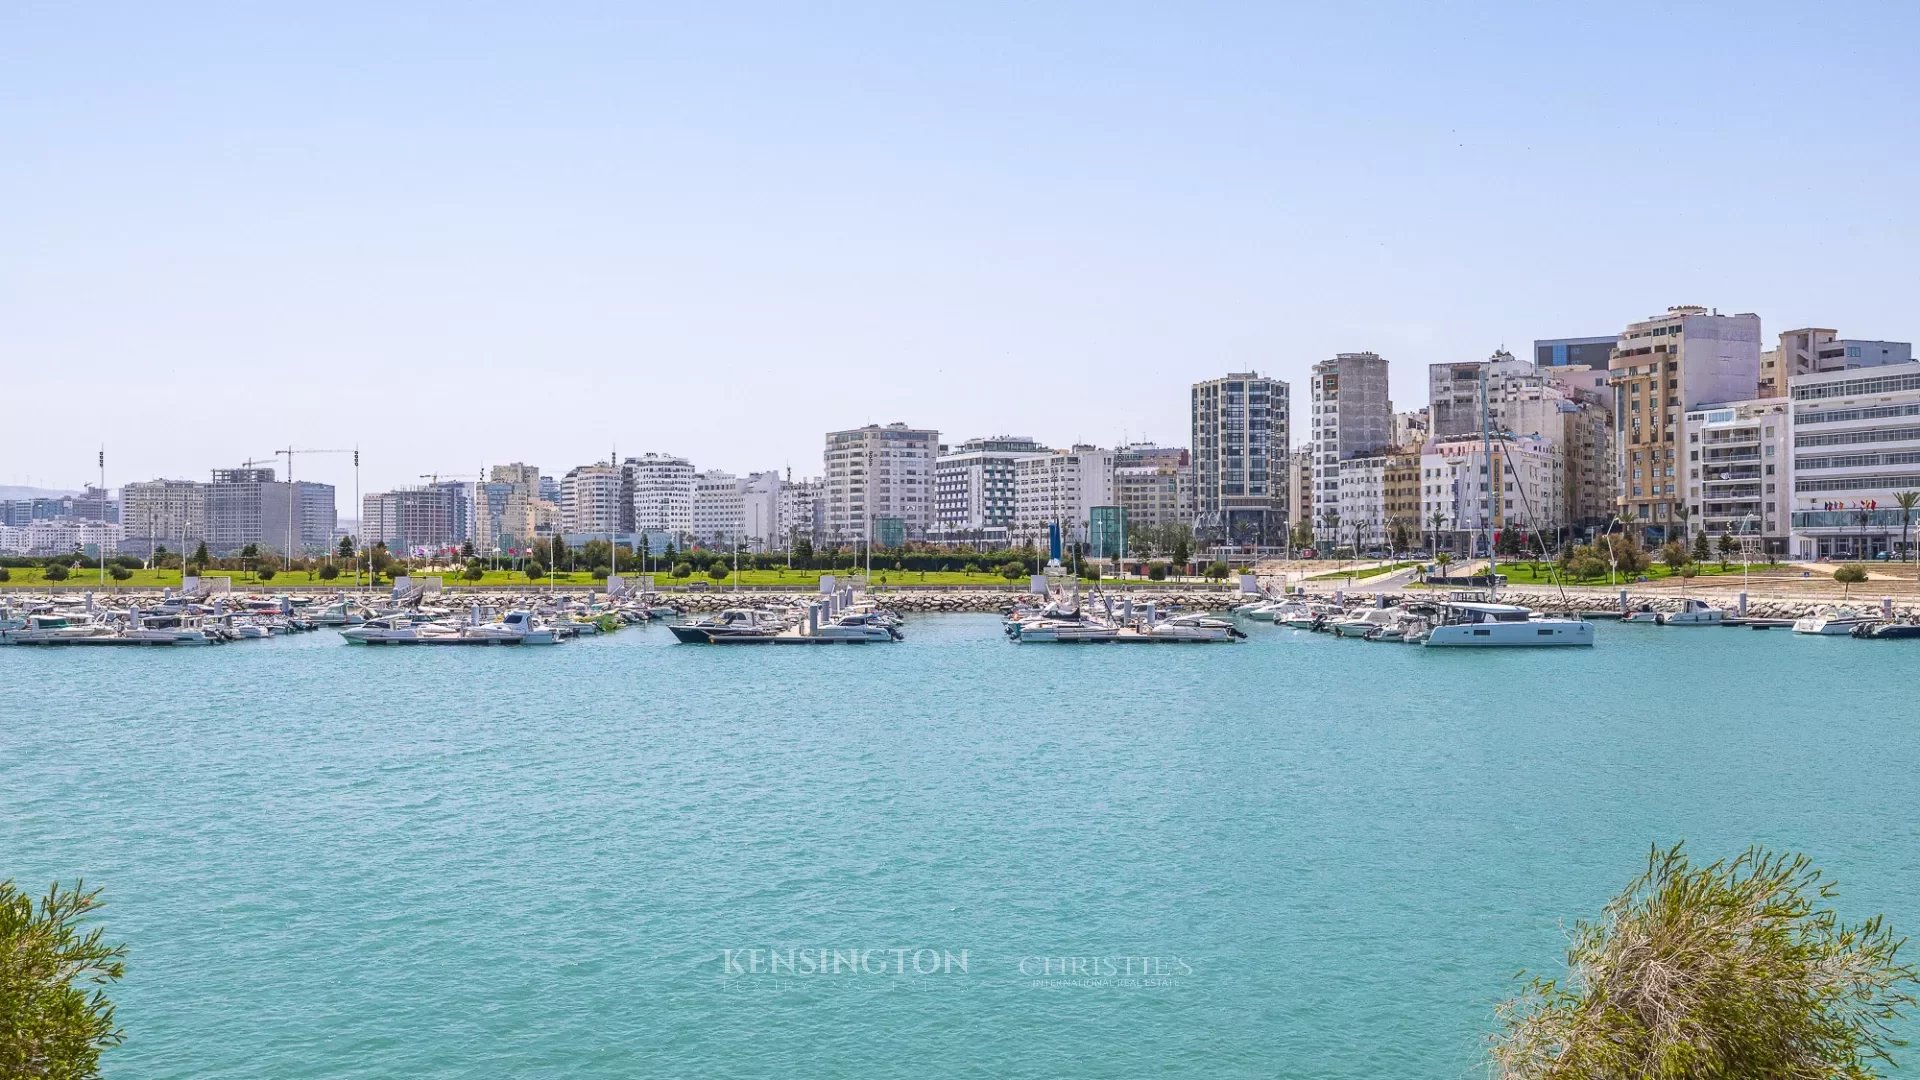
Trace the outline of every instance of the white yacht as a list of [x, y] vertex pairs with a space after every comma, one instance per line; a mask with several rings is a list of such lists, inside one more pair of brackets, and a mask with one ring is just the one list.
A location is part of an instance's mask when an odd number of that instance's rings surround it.
[[1119, 628], [1102, 622], [1086, 620], [1038, 619], [1017, 623], [1013, 632], [1014, 641], [1022, 643], [1104, 643], [1118, 640]]
[[1364, 638], [1377, 631], [1394, 626], [1401, 619], [1401, 614], [1397, 609], [1388, 607], [1375, 607], [1363, 609], [1345, 618], [1329, 621], [1326, 626], [1340, 637]]
[[1725, 618], [1725, 611], [1700, 599], [1687, 598], [1682, 600], [1682, 606], [1679, 611], [1658, 615], [1658, 624], [1666, 626], [1694, 626], [1721, 625]]
[[1191, 613], [1171, 617], [1149, 625], [1143, 623], [1139, 635], [1150, 640], [1201, 643], [1227, 643], [1242, 640], [1247, 636], [1225, 620], [1200, 613]]
[[499, 622], [479, 623], [463, 627], [458, 632], [458, 641], [434, 639], [425, 642], [432, 644], [454, 644], [549, 645], [560, 643], [560, 635], [554, 628], [539, 624], [530, 611], [517, 610], [506, 613]]
[[112, 642], [118, 637], [111, 628], [97, 623], [75, 623], [66, 615], [34, 614], [26, 617], [24, 627], [0, 632], [0, 644], [35, 645], [100, 644]]
[[458, 635], [459, 631], [439, 624], [402, 615], [390, 615], [367, 620], [360, 625], [342, 630], [340, 635], [347, 643], [373, 645], [404, 644], [420, 644], [439, 638]]
[[1540, 616], [1524, 606], [1482, 602], [1455, 602], [1438, 603], [1439, 619], [1426, 636], [1427, 647], [1511, 647], [1590, 646], [1594, 643], [1594, 625], [1585, 620]]
[[1855, 627], [1873, 621], [1873, 616], [1856, 612], [1851, 609], [1828, 607], [1814, 614], [1801, 617], [1794, 622], [1792, 629], [1794, 633], [1828, 636], [1849, 636]]
[[820, 625], [814, 632], [804, 636], [803, 640], [844, 643], [887, 643], [901, 640], [902, 636], [891, 620], [876, 611], [855, 611], [842, 615], [831, 622]]

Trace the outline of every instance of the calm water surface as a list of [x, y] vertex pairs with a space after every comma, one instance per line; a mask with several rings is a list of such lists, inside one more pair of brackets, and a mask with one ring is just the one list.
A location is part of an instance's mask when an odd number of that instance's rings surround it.
[[[1556, 964], [1571, 920], [1594, 912], [1639, 869], [1649, 845], [1685, 838], [1702, 855], [1763, 843], [1808, 851], [1841, 880], [1846, 913], [1886, 910], [1898, 929], [1920, 929], [1920, 772], [1910, 646], [1734, 630], [1603, 626], [1594, 650], [1478, 654], [1361, 643], [1260, 626], [1237, 648], [1083, 649], [1012, 646], [989, 615], [915, 618], [900, 647], [738, 650], [674, 646], [659, 627], [543, 650], [374, 650], [345, 647], [333, 632], [195, 651], [0, 649], [0, 874], [30, 884], [80, 876], [107, 889], [109, 932], [133, 948], [119, 1000], [128, 1043], [108, 1055], [108, 1077], [1132, 1076], [1478, 1076], [1491, 1009], [1520, 968]], [[773, 975], [729, 970], [727, 949], [869, 949], [866, 972]]]

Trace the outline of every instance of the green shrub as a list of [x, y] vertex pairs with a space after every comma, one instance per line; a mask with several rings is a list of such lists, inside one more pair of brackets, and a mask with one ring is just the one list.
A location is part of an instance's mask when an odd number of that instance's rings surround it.
[[331, 581], [337, 579], [340, 574], [340, 570], [338, 566], [329, 563], [321, 567], [318, 572], [320, 579], [324, 581]]
[[707, 575], [716, 582], [724, 579], [729, 575], [730, 570], [725, 560], [715, 559], [707, 569]]
[[277, 570], [270, 564], [258, 566], [255, 572], [258, 579], [262, 581], [270, 581], [277, 575]]
[[1147, 576], [1150, 581], [1165, 581], [1169, 575], [1169, 564], [1162, 562], [1151, 562], [1147, 568]]
[[591, 568], [590, 575], [594, 580], [605, 580], [610, 577], [611, 572], [609, 567], [605, 564], [596, 564]]
[[123, 581], [127, 580], [132, 576], [132, 572], [124, 566], [116, 562], [110, 565], [108, 569], [108, 573], [111, 578], [116, 581]]
[[675, 578], [688, 578], [692, 576], [693, 572], [693, 567], [690, 561], [681, 561], [675, 563], [672, 568], [671, 576]]
[[529, 580], [537, 580], [547, 576], [547, 570], [538, 560], [530, 560], [525, 564], [524, 571]]
[[1026, 574], [1026, 566], [1024, 562], [1010, 561], [1002, 565], [999, 570], [1000, 575], [1009, 581], [1015, 581]]
[[68, 578], [69, 572], [65, 563], [54, 562], [47, 565], [43, 571], [44, 579], [50, 581], [63, 581]]

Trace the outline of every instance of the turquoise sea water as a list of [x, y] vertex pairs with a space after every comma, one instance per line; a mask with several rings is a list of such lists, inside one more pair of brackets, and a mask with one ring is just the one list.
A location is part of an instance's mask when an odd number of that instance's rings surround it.
[[[1356, 642], [1262, 626], [1239, 648], [1077, 648], [1009, 645], [990, 615], [911, 619], [906, 644], [858, 650], [677, 647], [659, 627], [542, 650], [370, 650], [343, 646], [332, 632], [196, 651], [0, 649], [0, 874], [34, 886], [79, 876], [106, 888], [108, 932], [133, 950], [118, 999], [128, 1043], [107, 1055], [108, 1077], [1125, 1076], [1478, 1076], [1492, 1008], [1521, 967], [1552, 969], [1571, 921], [1594, 912], [1640, 869], [1649, 845], [1686, 838], [1698, 854], [1731, 854], [1753, 841], [1808, 851], [1841, 880], [1845, 913], [1887, 912], [1897, 929], [1920, 929], [1920, 794], [1910, 646], [1733, 630], [1603, 626], [1594, 650], [1473, 654]], [[753, 950], [826, 950], [828, 972], [753, 973]]]

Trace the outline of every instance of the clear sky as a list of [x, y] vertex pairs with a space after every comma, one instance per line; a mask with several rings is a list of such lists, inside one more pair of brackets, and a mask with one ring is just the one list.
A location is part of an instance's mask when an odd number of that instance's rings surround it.
[[[1761, 313], [1765, 333], [1810, 324], [1899, 341], [1918, 336], [1916, 5], [1412, 4], [1152, 4], [412, 5], [68, 4], [13, 1], [0, 14], [0, 484], [79, 485], [106, 444], [109, 481], [194, 475], [284, 446], [362, 446], [366, 491], [521, 459], [556, 475], [608, 452], [675, 451], [706, 467], [819, 472], [822, 431], [899, 419], [959, 438], [1007, 431], [1064, 443], [1146, 438], [1185, 445], [1190, 382], [1248, 368], [1290, 379], [1303, 414], [1309, 365], [1338, 351], [1376, 350], [1393, 362], [1396, 405], [1423, 405], [1425, 366], [1553, 336], [1604, 334], [1677, 302]], [[312, 458], [300, 475], [352, 485], [345, 458]]]

